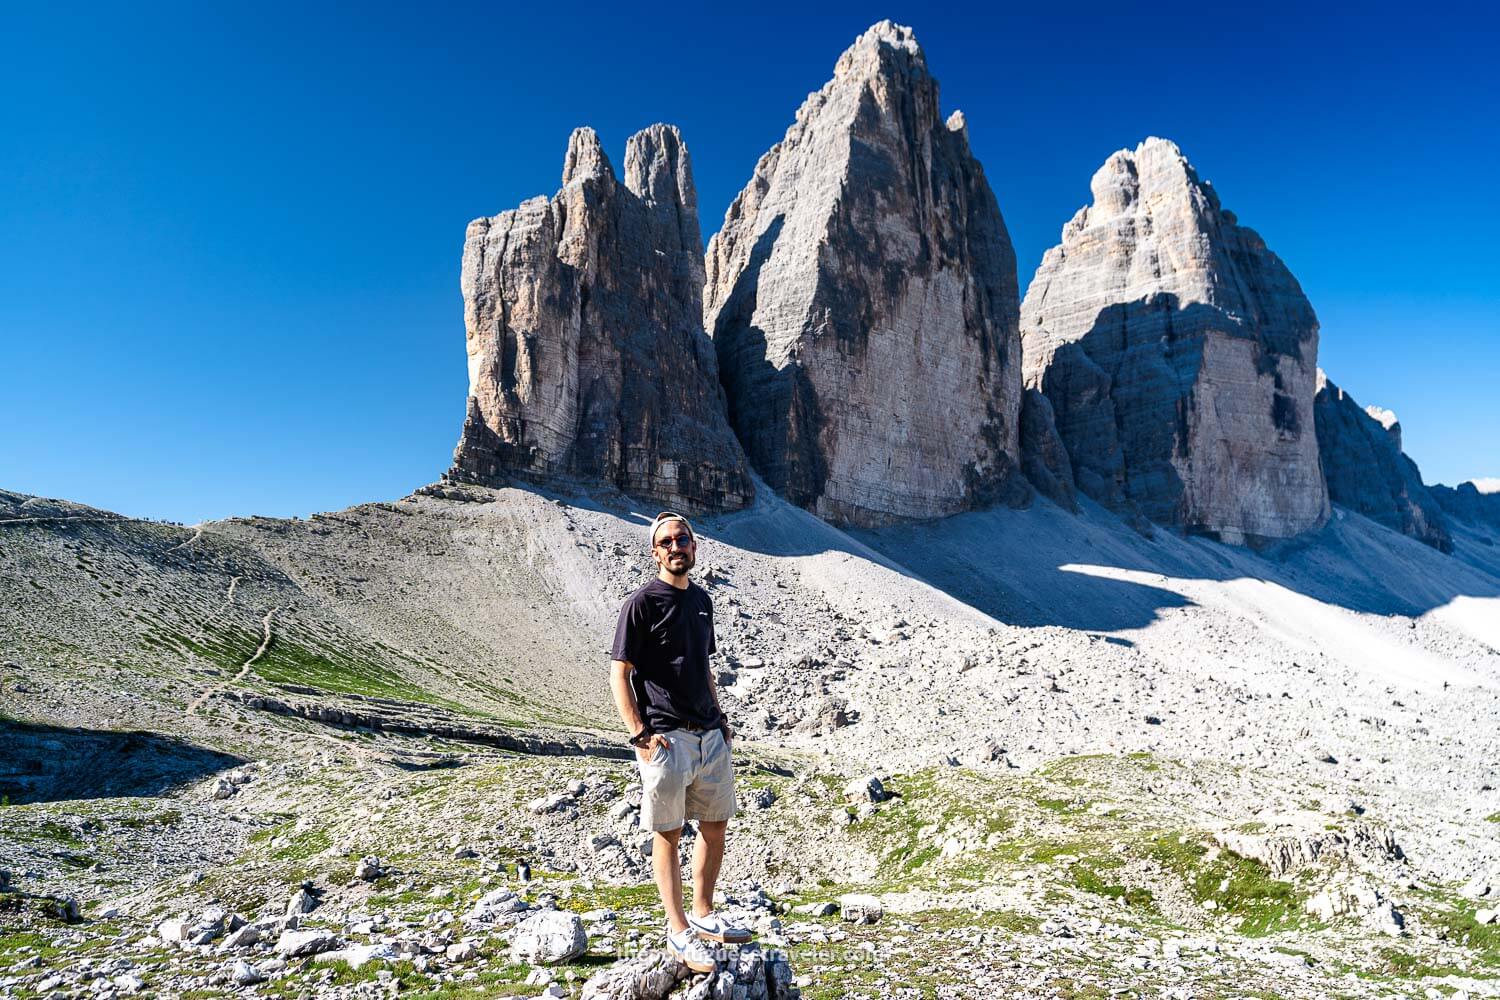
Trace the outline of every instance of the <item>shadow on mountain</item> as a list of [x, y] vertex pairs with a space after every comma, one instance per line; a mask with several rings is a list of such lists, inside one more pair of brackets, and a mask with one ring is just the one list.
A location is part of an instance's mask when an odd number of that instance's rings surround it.
[[758, 303], [760, 273], [772, 254], [786, 219], [778, 215], [757, 238], [748, 260], [718, 312], [712, 334], [730, 422], [754, 470], [770, 487], [796, 504], [809, 503], [823, 492], [827, 471], [815, 443], [822, 420], [817, 397], [800, 365], [790, 364], [778, 368], [768, 360], [768, 341], [765, 331], [752, 323]]
[[[902, 523], [880, 528], [841, 530], [774, 496], [760, 483], [761, 499], [749, 510], [703, 520], [702, 533], [727, 544], [770, 555], [791, 557], [843, 552], [930, 585], [975, 610], [1008, 624], [1031, 627], [1056, 626], [1097, 633], [1146, 627], [1169, 610], [1194, 605], [1188, 593], [1201, 581], [1266, 583], [1324, 603], [1367, 614], [1417, 616], [1463, 597], [1500, 598], [1500, 577], [1338, 507], [1328, 525], [1301, 538], [1258, 551], [1156, 527], [1148, 538], [1093, 501], [1082, 498], [1076, 515], [1040, 499], [1028, 510], [993, 508], [930, 521]], [[1244, 598], [1249, 608], [1258, 601], [1274, 616], [1274, 598], [1259, 594]]]
[[[1084, 495], [1078, 516], [1040, 499], [1029, 511], [994, 508], [936, 520], [841, 532], [797, 507], [800, 491], [789, 487], [785, 456], [755, 456], [758, 467], [786, 498], [763, 499], [746, 511], [720, 518], [724, 541], [763, 553], [788, 557], [840, 551], [881, 562], [888, 568], [925, 582], [980, 612], [1007, 623], [1105, 632], [1144, 627], [1169, 610], [1191, 605], [1196, 583], [1250, 580], [1271, 584], [1324, 603], [1367, 614], [1417, 616], [1463, 597], [1500, 598], [1500, 583], [1479, 537], [1455, 559], [1347, 510], [1336, 509], [1327, 526], [1290, 541], [1266, 541], [1257, 549], [1219, 543], [1208, 536], [1148, 524], [1172, 518], [1183, 487], [1171, 458], [1187, 431], [1180, 401], [1193, 391], [1207, 329], [1237, 337], [1236, 319], [1201, 303], [1181, 306], [1176, 295], [1160, 294], [1102, 309], [1085, 338], [1066, 347], [1050, 393], [1059, 427], [1073, 440], [1097, 442], [1094, 452], [1072, 454], [1073, 472]], [[1284, 394], [1275, 393], [1270, 414], [1277, 434], [1286, 441], [1313, 434]], [[734, 335], [746, 343], [720, 344], [722, 370], [732, 373], [744, 353], [764, 352], [764, 334], [743, 322]], [[1273, 354], [1297, 355], [1301, 344], [1290, 334], [1258, 354], [1263, 374], [1274, 374]], [[752, 311], [759, 266], [751, 266], [736, 289], [743, 317]], [[760, 408], [767, 385], [759, 377], [729, 393]], [[742, 407], [734, 422], [741, 435], [757, 436]], [[1136, 433], [1123, 436], [1117, 406], [1127, 413]], [[1246, 606], [1270, 607], [1272, 596], [1245, 597]], [[1129, 366], [1129, 386], [1114, 383], [1118, 368]]]
[[156, 733], [78, 729], [0, 719], [0, 794], [14, 804], [95, 798], [153, 796], [219, 771], [245, 763], [244, 759]]

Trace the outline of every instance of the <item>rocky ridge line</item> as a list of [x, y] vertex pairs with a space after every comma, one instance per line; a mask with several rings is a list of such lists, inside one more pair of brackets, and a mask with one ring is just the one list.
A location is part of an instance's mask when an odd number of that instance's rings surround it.
[[1315, 420], [1323, 469], [1331, 500], [1447, 553], [1454, 550], [1443, 510], [1429, 493], [1414, 462], [1403, 452], [1400, 425], [1391, 411], [1373, 407], [1363, 408], [1319, 369], [1315, 405]]

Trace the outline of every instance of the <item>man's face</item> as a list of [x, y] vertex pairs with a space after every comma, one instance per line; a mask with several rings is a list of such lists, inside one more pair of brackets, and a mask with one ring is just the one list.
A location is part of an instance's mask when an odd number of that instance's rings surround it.
[[663, 522], [657, 526], [653, 543], [653, 554], [655, 561], [669, 573], [675, 576], [684, 575], [695, 566], [696, 546], [691, 533], [683, 522], [670, 520]]

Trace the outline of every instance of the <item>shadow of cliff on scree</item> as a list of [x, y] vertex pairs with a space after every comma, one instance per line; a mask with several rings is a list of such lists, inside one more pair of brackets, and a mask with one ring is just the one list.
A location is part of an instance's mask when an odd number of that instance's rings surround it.
[[153, 796], [246, 762], [243, 758], [202, 747], [186, 741], [149, 732], [121, 732], [62, 727], [0, 718], [0, 794], [15, 804], [89, 798]]
[[[868, 529], [838, 529], [783, 498], [757, 478], [758, 502], [747, 510], [711, 519], [714, 533], [727, 543], [771, 555], [792, 556], [838, 551], [874, 559], [1005, 623], [1026, 626], [1056, 626], [1102, 632], [1140, 628], [1157, 619], [1163, 610], [1191, 605], [1180, 581], [1260, 580], [1335, 606], [1367, 614], [1417, 616], [1461, 597], [1500, 598], [1500, 578], [1463, 557], [1463, 545], [1500, 544], [1483, 528], [1464, 532], [1458, 553], [1449, 556], [1344, 508], [1335, 507], [1325, 527], [1253, 550], [1155, 525], [1143, 534], [1113, 512], [1080, 494], [1080, 512], [1074, 515], [1039, 497], [1027, 511], [998, 507], [935, 520]], [[1158, 422], [1161, 435], [1134, 435], [1138, 442], [1160, 445], [1161, 461], [1146, 463], [1133, 482], [1139, 490], [1170, 492], [1181, 483], [1166, 457], [1182, 416], [1177, 401], [1192, 389], [1202, 351], [1201, 330], [1224, 328], [1224, 315], [1205, 305], [1178, 306], [1177, 296], [1166, 294], [1105, 308], [1075, 350], [1119, 355], [1128, 348], [1123, 339], [1127, 322], [1147, 331], [1149, 343], [1129, 363], [1151, 365], [1162, 389], [1160, 405], [1135, 409], [1129, 418]], [[752, 314], [757, 276], [778, 227], [763, 235], [734, 295], [739, 316]], [[764, 334], [742, 322], [733, 345], [720, 344], [721, 373], [734, 371], [744, 351], [764, 353]], [[731, 400], [747, 391], [764, 391], [777, 375], [752, 370], [753, 379], [742, 372], [725, 388]], [[768, 460], [777, 482], [790, 482], [783, 458], [750, 450], [752, 465]], [[1110, 474], [1107, 466], [1092, 470], [1085, 455], [1072, 466], [1080, 480]], [[1271, 343], [1269, 352], [1296, 355], [1297, 343]], [[1286, 432], [1313, 434], [1313, 427], [1293, 427]], [[1136, 503], [1161, 517], [1170, 511]], [[743, 412], [735, 427], [745, 435]]]

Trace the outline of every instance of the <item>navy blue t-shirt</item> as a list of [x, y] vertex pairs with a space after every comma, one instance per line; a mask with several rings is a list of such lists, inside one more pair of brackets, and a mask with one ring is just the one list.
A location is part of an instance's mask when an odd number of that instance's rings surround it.
[[709, 656], [716, 651], [711, 600], [706, 591], [692, 582], [683, 590], [656, 578], [632, 594], [621, 608], [611, 654], [612, 659], [630, 662], [635, 669], [630, 674], [633, 691], [647, 729], [661, 733], [688, 724], [706, 728], [718, 726], [722, 718], [710, 687]]

